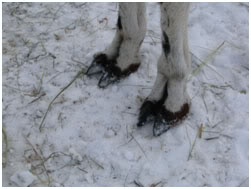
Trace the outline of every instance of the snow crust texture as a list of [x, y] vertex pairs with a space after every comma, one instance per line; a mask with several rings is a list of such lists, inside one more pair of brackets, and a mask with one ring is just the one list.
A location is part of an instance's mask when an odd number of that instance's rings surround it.
[[170, 130], [159, 137], [153, 137], [151, 123], [140, 129], [136, 126], [140, 106], [149, 94], [157, 73], [157, 61], [161, 51], [160, 15], [158, 3], [148, 3], [148, 30], [140, 52], [142, 63], [138, 71], [119, 83], [104, 90], [97, 88], [97, 80], [83, 76], [78, 79], [54, 101], [49, 110], [43, 125], [40, 125], [50, 103], [53, 99], [74, 77], [81, 69], [85, 69], [91, 62], [93, 54], [104, 49], [111, 41], [115, 33], [117, 18], [118, 4], [114, 3], [3, 3], [2, 73], [3, 85], [3, 186], [248, 186], [248, 158], [249, 80], [249, 62], [248, 25], [249, 3], [193, 3], [190, 8], [189, 27], [189, 41], [192, 58], [192, 71], [188, 84], [188, 91], [192, 99], [191, 111], [187, 119], [177, 127]]

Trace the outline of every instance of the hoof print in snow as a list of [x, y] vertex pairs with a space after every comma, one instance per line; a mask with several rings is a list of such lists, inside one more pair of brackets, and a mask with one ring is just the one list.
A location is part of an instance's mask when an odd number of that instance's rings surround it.
[[155, 136], [159, 136], [167, 131], [171, 128], [175, 126], [185, 118], [189, 111], [189, 106], [188, 104], [184, 104], [181, 109], [180, 111], [174, 113], [169, 111], [163, 106], [162, 107], [160, 111], [156, 117], [153, 128], [153, 135]]
[[132, 73], [137, 71], [138, 68], [140, 64], [141, 63], [131, 64], [129, 67], [122, 71], [116, 64], [117, 64], [117, 61], [114, 59], [108, 59], [107, 55], [103, 54], [99, 54], [95, 56], [93, 61], [89, 67], [87, 71], [86, 75], [90, 77], [95, 75], [96, 76], [100, 77], [98, 84], [99, 87], [101, 88], [105, 88], [110, 85], [117, 82], [121, 79], [126, 77]]

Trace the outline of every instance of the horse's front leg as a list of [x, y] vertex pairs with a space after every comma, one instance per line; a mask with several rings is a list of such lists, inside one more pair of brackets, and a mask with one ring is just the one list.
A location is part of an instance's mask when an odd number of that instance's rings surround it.
[[153, 134], [157, 137], [175, 125], [185, 117], [189, 111], [190, 99], [187, 93], [186, 84], [191, 65], [187, 37], [187, 23], [189, 3], [161, 3], [161, 18], [162, 40], [162, 53], [158, 62], [158, 69], [157, 78], [150, 94], [143, 104], [140, 111], [138, 126], [144, 125], [149, 116], [154, 116], [154, 123]]
[[94, 56], [94, 60], [87, 73], [88, 76], [94, 75], [97, 73], [102, 74], [99, 82], [99, 87], [104, 88], [108, 86], [108, 85], [117, 81], [124, 77], [125, 77], [137, 70], [140, 64], [139, 49], [144, 39], [146, 31], [145, 3], [119, 3], [119, 11], [117, 25], [117, 30], [114, 38], [111, 44], [101, 53], [99, 53]]

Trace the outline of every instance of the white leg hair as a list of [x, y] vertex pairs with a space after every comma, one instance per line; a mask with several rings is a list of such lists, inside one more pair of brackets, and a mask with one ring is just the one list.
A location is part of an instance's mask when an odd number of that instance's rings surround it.
[[148, 98], [148, 99], [153, 101], [157, 101], [161, 98], [163, 93], [163, 88], [167, 82], [167, 92], [168, 96], [164, 104], [166, 109], [171, 112], [179, 112], [184, 104], [190, 104], [190, 99], [187, 93], [186, 87], [187, 77], [190, 71], [191, 64], [189, 51], [187, 37], [187, 23], [189, 3], [161, 3], [161, 18], [162, 40], [162, 53], [159, 59], [158, 64], [158, 71], [157, 78], [154, 85], [153, 89]]
[[119, 3], [119, 15], [116, 34], [111, 44], [104, 52], [109, 59], [117, 58], [117, 65], [122, 71], [127, 68], [131, 64], [140, 64], [139, 54], [138, 54], [140, 46], [144, 39], [146, 31], [146, 15], [145, 17], [146, 8], [145, 3]]
[[146, 6], [145, 8], [145, 3], [120, 3], [120, 9], [121, 21], [123, 29], [123, 42], [121, 45], [120, 51], [120, 55], [117, 60], [118, 64], [118, 65], [122, 70], [128, 67], [129, 64], [134, 63], [140, 63], [139, 52], [139, 50], [140, 46], [144, 39], [146, 31], [146, 19], [145, 12]]
[[[104, 51], [105, 52], [100, 52], [106, 54], [109, 60], [110, 59], [115, 59], [118, 55], [119, 51], [118, 53], [118, 50], [120, 47], [122, 40], [122, 35], [121, 31], [117, 29], [115, 36], [112, 42]], [[99, 52], [98, 54], [100, 54]]]

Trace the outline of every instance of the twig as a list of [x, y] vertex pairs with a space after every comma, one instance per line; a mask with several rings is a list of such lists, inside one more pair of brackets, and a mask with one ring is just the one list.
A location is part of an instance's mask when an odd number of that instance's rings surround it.
[[42, 130], [44, 121], [45, 121], [47, 115], [50, 110], [53, 103], [58, 97], [59, 96], [68, 88], [73, 84], [71, 83], [74, 83], [80, 76], [81, 75], [86, 73], [86, 69], [82, 69], [82, 70], [78, 72], [76, 76], [72, 79], [70, 83], [61, 90], [54, 98], [50, 103], [48, 106], [47, 110], [45, 114], [39, 127], [40, 133]]
[[71, 57], [71, 59], [72, 61], [82, 65], [86, 66], [86, 64], [78, 60], [74, 59], [74, 57]]
[[208, 141], [211, 140], [218, 139], [220, 137], [217, 136], [215, 137], [206, 138], [204, 139]]
[[52, 153], [48, 156], [49, 157], [44, 158], [44, 162], [48, 161], [50, 158], [59, 157], [60, 155], [61, 154], [65, 156], [70, 156], [68, 155], [67, 155], [62, 152], [54, 152]]
[[66, 3], [64, 3], [64, 4], [60, 6], [54, 14], [53, 22], [56, 18], [57, 14], [60, 10], [62, 7], [66, 5]]
[[163, 182], [161, 181], [157, 182], [159, 183], [154, 183], [149, 186], [151, 187], [155, 187], [159, 185], [159, 184]]
[[140, 149], [143, 153], [145, 155], [146, 159], [148, 159], [146, 154], [142, 147], [141, 146], [138, 142], [133, 135], [134, 134], [130, 134], [131, 136], [137, 144], [138, 145]]
[[45, 91], [44, 93], [43, 93], [37, 98], [28, 103], [29, 104], [31, 104], [38, 100], [42, 97], [46, 95]]
[[13, 87], [6, 84], [3, 84], [3, 86], [11, 89], [18, 92], [24, 93], [26, 93], [18, 88]]
[[219, 136], [223, 136], [230, 139], [233, 139], [234, 137], [224, 134], [219, 133], [221, 132], [214, 131], [210, 131], [204, 130], [204, 132], [211, 133], [215, 133], [221, 135]]
[[153, 87], [143, 85], [139, 85], [127, 84], [122, 84], [124, 85], [119, 85], [117, 86], [124, 87], [128, 87], [126, 86], [133, 87], [142, 87], [146, 89], [150, 89]]
[[103, 169], [105, 168], [93, 159], [90, 157], [88, 158], [91, 159], [99, 168]]
[[[129, 143], [133, 140], [133, 137], [131, 137], [129, 141], [125, 143], [118, 146], [117, 148], [121, 147]], [[127, 136], [127, 138], [128, 138], [128, 137]]]
[[214, 128], [220, 124], [221, 123], [225, 121], [223, 120], [220, 121], [211, 127]]
[[241, 187], [249, 178], [248, 176], [245, 180], [240, 183], [238, 187]]
[[208, 115], [208, 110], [205, 100], [205, 89], [202, 95], [202, 99], [207, 113]]
[[77, 167], [79, 170], [85, 173], [89, 173], [87, 171], [78, 167]]
[[126, 176], [124, 183], [124, 188], [129, 174], [132, 168], [132, 166], [131, 166]]
[[124, 111], [120, 112], [123, 113], [132, 115], [137, 116], [137, 114], [135, 113]]
[[138, 181], [134, 180], [134, 184], [139, 187], [143, 187], [145, 186]]
[[[34, 86], [32, 91], [29, 93], [23, 95], [31, 97], [36, 97], [41, 93], [42, 87], [43, 82], [44, 72], [43, 72], [41, 77], [40, 80], [38, 88]], [[45, 95], [42, 94], [38, 97], [40, 98], [40, 97]], [[36, 99], [35, 100], [36, 102]]]
[[233, 139], [234, 137], [224, 134], [220, 134], [220, 135], [230, 139]]
[[48, 80], [47, 83], [48, 83], [52, 80], [59, 76], [61, 74], [65, 72], [60, 72], [55, 75], [51, 77], [52, 78]]

